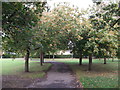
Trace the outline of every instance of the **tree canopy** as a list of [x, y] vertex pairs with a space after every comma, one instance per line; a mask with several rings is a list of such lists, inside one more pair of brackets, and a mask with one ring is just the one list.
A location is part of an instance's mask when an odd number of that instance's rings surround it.
[[[107, 5], [103, 4], [105, 3], [100, 3], [95, 7], [90, 8], [90, 10], [79, 10], [78, 8], [69, 6], [70, 5], [59, 5], [51, 11], [45, 10], [46, 6], [46, 2], [35, 2], [31, 3], [19, 2], [4, 2], [3, 5], [2, 10], [3, 8], [2, 17], [2, 26], [4, 35], [3, 36], [3, 49], [6, 51], [12, 52], [21, 53], [26, 56], [26, 63], [27, 67], [25, 68], [28, 68], [28, 61], [30, 53], [31, 52], [36, 53], [34, 52], [39, 52], [41, 56], [44, 53], [54, 53], [58, 50], [65, 50], [70, 49], [69, 45], [67, 44], [71, 41], [73, 43], [72, 52], [78, 54], [80, 58], [80, 66], [82, 63], [82, 59], [83, 55], [85, 55], [89, 56], [89, 70], [91, 70], [92, 58], [92, 56], [101, 55], [106, 58], [106, 56], [110, 56], [114, 57], [118, 55], [118, 50], [117, 52], [118, 46], [118, 32], [120, 23], [119, 15], [120, 11], [118, 5], [118, 3], [111, 3]], [[96, 8], [96, 7], [100, 7], [101, 8]]]

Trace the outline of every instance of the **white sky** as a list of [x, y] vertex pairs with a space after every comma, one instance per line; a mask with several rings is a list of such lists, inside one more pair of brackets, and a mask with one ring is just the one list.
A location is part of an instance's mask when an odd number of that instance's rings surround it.
[[79, 9], [86, 9], [90, 6], [88, 5], [92, 5], [93, 4], [92, 0], [47, 0], [48, 4], [52, 10], [54, 7], [54, 3], [67, 2], [71, 3], [69, 4], [72, 5], [79, 7]]
[[[48, 4], [52, 10], [54, 7], [54, 3], [59, 4], [57, 3], [64, 2], [69, 2], [71, 6], [72, 5], [79, 7], [79, 9], [86, 9], [90, 6], [88, 5], [92, 6], [94, 4], [92, 0], [47, 0]], [[114, 2], [118, 1], [116, 2], [120, 1], [120, 0], [103, 0], [102, 1], [106, 2], [110, 2], [110, 1]], [[101, 0], [97, 0], [100, 1], [101, 1]]]

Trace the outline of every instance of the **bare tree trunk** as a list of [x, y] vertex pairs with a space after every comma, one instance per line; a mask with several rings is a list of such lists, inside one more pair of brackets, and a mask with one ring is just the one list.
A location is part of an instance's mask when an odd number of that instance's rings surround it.
[[112, 57], [112, 62], [114, 62], [114, 57]]
[[54, 59], [54, 52], [53, 54], [53, 61]]
[[30, 56], [29, 48], [28, 48], [26, 53], [25, 60], [25, 72], [29, 72], [29, 54]]
[[43, 63], [43, 59], [42, 52], [40, 52], [40, 64], [42, 67]]
[[101, 59], [100, 54], [98, 57], [100, 61]]
[[92, 63], [92, 54], [89, 54], [89, 66], [88, 70], [91, 71]]
[[106, 57], [104, 55], [104, 64], [106, 64]]
[[42, 53], [42, 61], [44, 64], [44, 53]]
[[50, 56], [49, 54], [49, 58], [50, 60]]
[[82, 65], [82, 52], [80, 52], [79, 59], [79, 65]]

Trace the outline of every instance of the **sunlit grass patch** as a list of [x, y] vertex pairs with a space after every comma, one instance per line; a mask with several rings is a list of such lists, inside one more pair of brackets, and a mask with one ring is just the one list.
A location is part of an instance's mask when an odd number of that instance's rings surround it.
[[4, 60], [0, 60], [0, 61], [2, 64], [2, 75], [9, 75], [14, 74], [12, 75], [16, 74], [19, 74], [19, 72], [23, 72], [24, 70], [24, 60], [16, 60], [8, 59], [10, 60], [5, 59]]
[[0, 62], [2, 62], [2, 75], [16, 75], [21, 77], [30, 78], [34, 78], [32, 79], [36, 78], [40, 78], [44, 76], [45, 76], [46, 72], [51, 66], [53, 64], [49, 63], [44, 63], [42, 67], [40, 64], [40, 62], [36, 61], [30, 61], [29, 66], [30, 67], [29, 70], [31, 71], [27, 72], [24, 72], [24, 60], [1, 60]]

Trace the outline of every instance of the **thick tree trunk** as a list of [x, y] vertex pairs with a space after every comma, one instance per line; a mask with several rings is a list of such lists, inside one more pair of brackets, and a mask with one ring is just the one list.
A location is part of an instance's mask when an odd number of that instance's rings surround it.
[[106, 64], [106, 57], [104, 57], [104, 64]]
[[29, 57], [30, 53], [28, 48], [26, 53], [25, 60], [25, 72], [29, 72]]
[[89, 54], [89, 66], [88, 70], [91, 71], [92, 65], [92, 54]]
[[82, 65], [82, 52], [80, 52], [79, 59], [79, 65]]
[[43, 63], [43, 56], [41, 51], [40, 53], [40, 64], [42, 67]]

